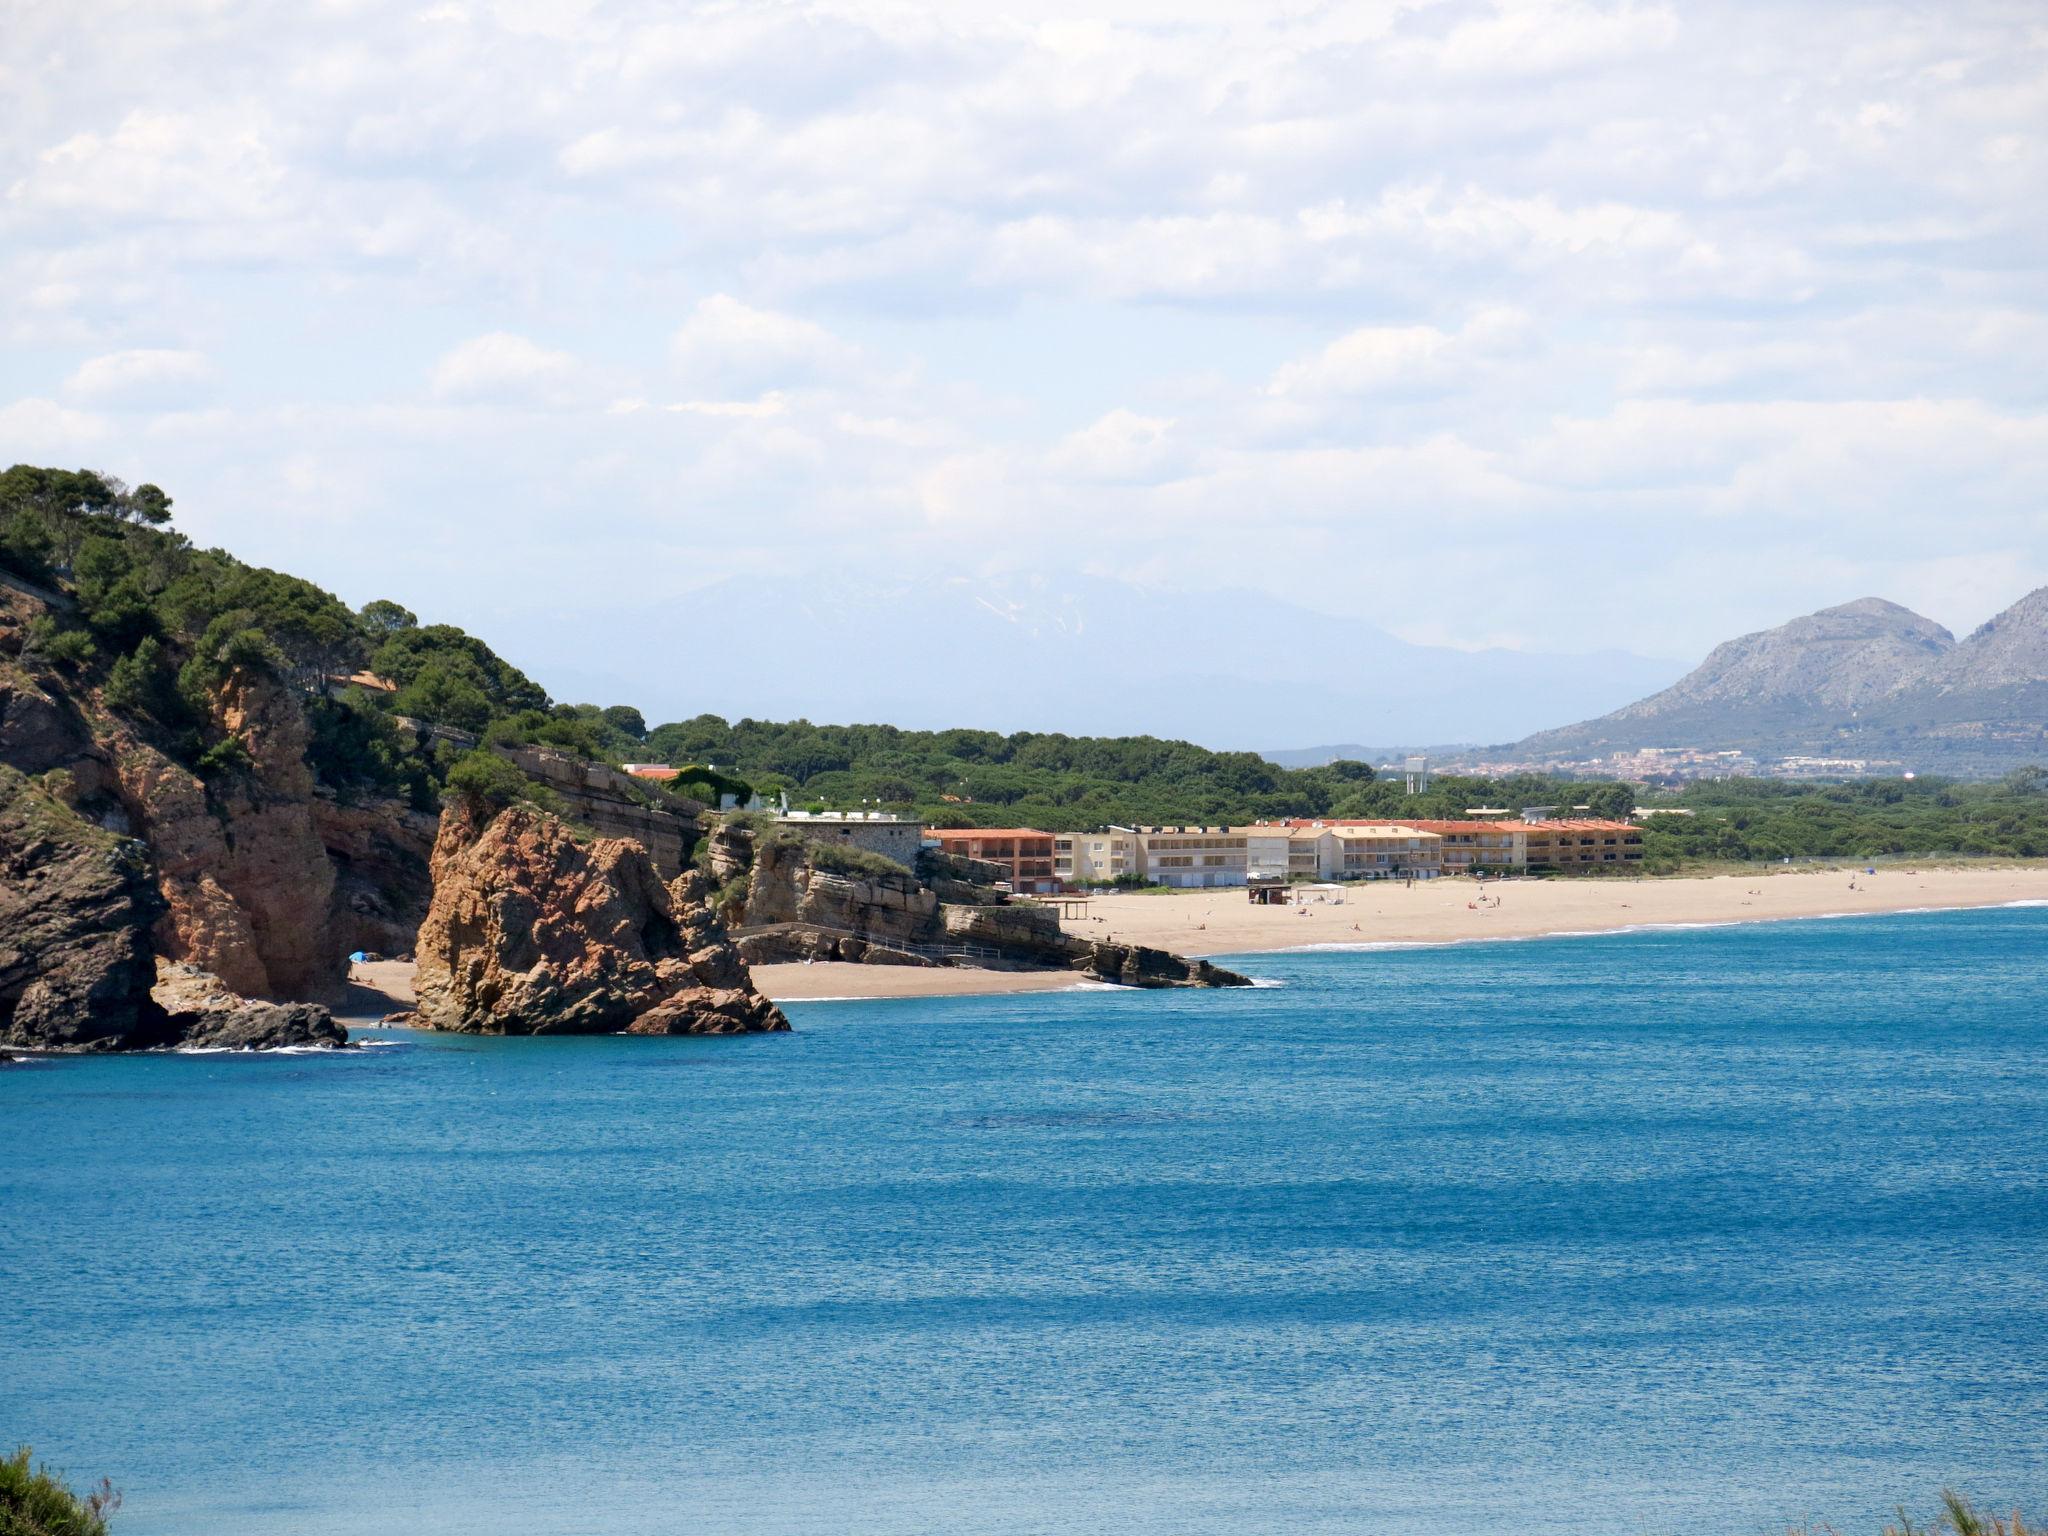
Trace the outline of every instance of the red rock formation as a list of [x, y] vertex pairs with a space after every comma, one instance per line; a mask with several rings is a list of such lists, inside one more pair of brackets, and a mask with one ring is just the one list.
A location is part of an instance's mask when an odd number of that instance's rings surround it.
[[103, 743], [114, 767], [115, 789], [135, 834], [151, 845], [167, 910], [154, 931], [158, 951], [167, 958], [196, 965], [244, 996], [302, 1000], [338, 997], [345, 983], [347, 947], [334, 922], [335, 874], [315, 818], [316, 788], [305, 758], [309, 735], [302, 706], [286, 688], [268, 678], [235, 673], [213, 700], [215, 724], [242, 743], [251, 763], [247, 772], [223, 775], [212, 787], [119, 724], [109, 726]]
[[788, 1029], [784, 1016], [755, 990], [744, 965], [704, 901], [701, 881], [690, 873], [665, 886], [644, 847], [624, 839], [580, 840], [564, 821], [529, 805], [514, 806], [485, 821], [457, 803], [445, 810], [433, 857], [434, 899], [417, 941], [417, 1019], [423, 1026], [478, 1033], [745, 1033]]

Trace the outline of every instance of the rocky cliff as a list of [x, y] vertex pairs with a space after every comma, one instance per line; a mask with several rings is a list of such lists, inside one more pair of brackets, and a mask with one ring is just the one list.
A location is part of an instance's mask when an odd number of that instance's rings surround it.
[[689, 864], [701, 830], [691, 802], [680, 800], [635, 779], [613, 767], [549, 748], [531, 746], [500, 750], [526, 777], [548, 787], [570, 820], [602, 836], [639, 842], [663, 880], [675, 880]]
[[113, 1049], [170, 1043], [172, 1031], [150, 998], [155, 973], [148, 932], [163, 909], [143, 846], [85, 821], [46, 788], [11, 767], [0, 766], [0, 1044], [57, 1049]]
[[39, 781], [0, 765], [0, 993], [0, 1045], [50, 1051], [102, 1051], [172, 1047], [265, 1048], [289, 1045], [340, 1046], [348, 1037], [323, 1006], [252, 1003], [192, 967], [173, 967], [161, 976], [150, 938], [166, 907], [144, 843], [109, 831], [78, 814], [61, 796], [76, 789], [68, 770], [56, 769]]
[[[36, 1031], [47, 1043], [133, 1046], [186, 1038], [202, 1027], [192, 1019], [167, 1024], [143, 1002], [109, 1004], [108, 987], [132, 999], [147, 999], [154, 957], [197, 967], [238, 998], [315, 1004], [340, 996], [352, 948], [406, 949], [424, 909], [432, 824], [393, 800], [344, 805], [317, 783], [308, 765], [309, 726], [298, 692], [266, 673], [230, 670], [206, 696], [209, 730], [237, 744], [239, 764], [205, 779], [166, 753], [71, 674], [38, 658], [28, 639], [49, 604], [12, 586], [0, 592], [0, 763], [40, 787], [34, 817], [40, 838], [14, 827], [8, 854], [43, 896], [0, 911], [0, 947], [43, 973], [39, 987], [18, 980], [17, 1017], [42, 1017], [42, 997], [78, 987], [81, 974], [53, 932], [100, 933], [99, 949], [129, 957], [88, 986], [89, 1000], [67, 1032]], [[100, 866], [117, 854], [122, 875], [117, 896]], [[274, 1019], [253, 1033], [293, 1035]]]
[[927, 872], [821, 868], [829, 853], [781, 833], [764, 836], [730, 823], [710, 833], [709, 866], [744, 957], [752, 963], [804, 960], [836, 960], [863, 963], [1076, 971], [1116, 984], [1149, 987], [1247, 985], [1246, 978], [1210, 964], [1151, 948], [1088, 940], [1064, 933], [1053, 910], [963, 879], [964, 861], [950, 860]]
[[581, 837], [560, 817], [526, 804], [488, 815], [457, 803], [444, 812], [433, 856], [433, 901], [418, 938], [417, 1022], [427, 1027], [478, 1033], [574, 1033], [725, 1034], [787, 1030], [783, 1014], [756, 991], [739, 953], [710, 909], [704, 878], [691, 872], [665, 884], [649, 852], [635, 840]]

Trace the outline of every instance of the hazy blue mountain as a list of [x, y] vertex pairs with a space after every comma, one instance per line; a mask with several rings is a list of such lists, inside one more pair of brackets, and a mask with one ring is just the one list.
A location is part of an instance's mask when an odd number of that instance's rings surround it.
[[[656, 612], [608, 615], [602, 626], [570, 625], [520, 653], [559, 697], [631, 700], [655, 721], [700, 713], [837, 722], [884, 721], [911, 728], [970, 727], [1183, 737], [1215, 748], [1258, 749], [1280, 742], [1501, 740], [1557, 719], [1608, 708], [1672, 679], [1679, 666], [1617, 651], [1569, 657], [1496, 650], [1472, 652], [1408, 644], [1365, 622], [1326, 615], [1244, 591], [1186, 595], [1100, 578], [891, 581], [821, 572], [761, 582], [731, 579], [691, 592]], [[678, 653], [673, 669], [659, 664], [664, 649]]]
[[1538, 757], [1577, 758], [1654, 745], [1749, 750], [1766, 755], [1807, 754], [1895, 760], [1906, 767], [1960, 773], [1991, 772], [2048, 756], [2048, 587], [2031, 593], [1960, 642], [1935, 622], [1882, 598], [1863, 598], [1726, 642], [1674, 685], [1603, 716], [1530, 736], [1509, 750]]

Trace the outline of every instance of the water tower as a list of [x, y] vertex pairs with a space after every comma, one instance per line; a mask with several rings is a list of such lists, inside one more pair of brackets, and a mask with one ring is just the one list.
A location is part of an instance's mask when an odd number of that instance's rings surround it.
[[1406, 758], [1405, 769], [1406, 793], [1412, 795], [1429, 789], [1429, 774], [1427, 757], [1423, 755], [1411, 755]]

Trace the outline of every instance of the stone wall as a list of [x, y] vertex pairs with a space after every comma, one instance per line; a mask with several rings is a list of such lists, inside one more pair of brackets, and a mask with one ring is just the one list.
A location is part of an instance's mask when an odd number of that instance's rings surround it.
[[915, 868], [922, 847], [924, 832], [921, 823], [777, 817], [777, 826], [803, 837], [807, 842], [833, 843], [859, 848], [892, 860], [908, 869]]
[[612, 767], [549, 748], [532, 746], [499, 750], [528, 776], [552, 788], [562, 802], [562, 811], [572, 822], [589, 827], [602, 837], [630, 839], [643, 846], [663, 881], [676, 879], [688, 865], [701, 832], [697, 817], [678, 800], [673, 809], [661, 804], [666, 790], [651, 787]]

